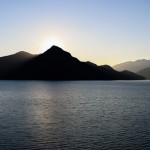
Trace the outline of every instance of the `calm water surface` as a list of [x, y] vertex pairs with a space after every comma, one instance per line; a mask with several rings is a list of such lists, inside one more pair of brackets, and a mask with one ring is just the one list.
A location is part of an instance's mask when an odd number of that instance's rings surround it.
[[0, 81], [0, 150], [21, 150], [25, 149], [34, 150], [40, 149], [45, 150], [49, 149], [60, 150], [72, 150], [76, 149], [79, 150], [83, 149], [88, 150], [98, 149], [107, 150], [150, 150], [150, 81], [61, 81]]

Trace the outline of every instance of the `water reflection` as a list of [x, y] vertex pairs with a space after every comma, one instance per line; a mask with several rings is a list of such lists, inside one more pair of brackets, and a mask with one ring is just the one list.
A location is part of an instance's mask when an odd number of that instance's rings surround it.
[[137, 149], [150, 148], [150, 118], [149, 120], [150, 112], [150, 92], [149, 94], [150, 86], [150, 82], [105, 82], [103, 81], [99, 82], [95, 81], [91, 82], [82, 81], [78, 82], [63, 82], [55, 81], [57, 82], [45, 81], [0, 81], [0, 149], [36, 149], [113, 149], [123, 149], [126, 147], [130, 149]]

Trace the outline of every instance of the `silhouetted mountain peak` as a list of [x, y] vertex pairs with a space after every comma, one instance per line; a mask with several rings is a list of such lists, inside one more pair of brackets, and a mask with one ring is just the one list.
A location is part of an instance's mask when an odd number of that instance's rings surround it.
[[108, 70], [112, 70], [110, 71], [114, 70], [111, 66], [107, 65], [102, 65], [98, 67], [104, 68]]
[[46, 51], [42, 54], [42, 58], [44, 56], [46, 58], [53, 60], [55, 59], [56, 60], [68, 59], [69, 58], [70, 59], [72, 57], [70, 53], [65, 51], [61, 48], [54, 45], [55, 46], [53, 46]]
[[54, 45], [47, 50], [48, 51], [53, 51], [51, 50], [60, 51], [65, 51], [63, 49], [55, 45]]
[[19, 51], [21, 52], [17, 52], [15, 55], [19, 57], [29, 57], [33, 56], [33, 55], [29, 53], [24, 51]]
[[20, 55], [33, 55], [29, 53], [24, 51], [20, 51], [15, 54]]
[[86, 62], [86, 63], [94, 67], [98, 67], [97, 66], [96, 64], [89, 61]]
[[61, 48], [57, 46], [54, 45], [46, 51], [45, 50], [44, 54], [64, 54], [62, 53], [69, 54], [69, 55], [71, 54], [65, 51]]
[[24, 51], [20, 51], [15, 54], [31, 54], [29, 53]]

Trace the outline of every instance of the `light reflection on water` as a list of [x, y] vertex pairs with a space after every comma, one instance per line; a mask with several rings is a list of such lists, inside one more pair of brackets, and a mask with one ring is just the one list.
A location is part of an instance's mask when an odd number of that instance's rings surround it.
[[150, 91], [150, 81], [69, 81], [0, 81], [0, 149], [32, 149], [107, 149], [150, 149]]

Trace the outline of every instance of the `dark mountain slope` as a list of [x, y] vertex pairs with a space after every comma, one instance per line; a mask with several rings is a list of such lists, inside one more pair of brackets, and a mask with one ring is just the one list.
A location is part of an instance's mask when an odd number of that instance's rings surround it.
[[5, 77], [6, 75], [14, 70], [23, 64], [32, 59], [37, 55], [33, 55], [29, 53], [22, 51], [20, 52], [19, 52], [15, 54], [7, 56], [1, 57], [0, 58], [0, 78]]
[[70, 53], [67, 52], [56, 46], [53, 46], [44, 53], [35, 57], [18, 68], [6, 77], [5, 79], [21, 79], [25, 80], [29, 79], [40, 80], [129, 80], [144, 79], [143, 77], [139, 76], [133, 76], [118, 72], [109, 66], [98, 66], [88, 62], [81, 62], [76, 58], [72, 57]]
[[133, 78], [136, 80], [140, 80], [138, 79], [144, 80], [146, 78], [144, 76], [137, 74], [127, 70], [125, 70], [121, 72], [124, 76], [128, 77]]

